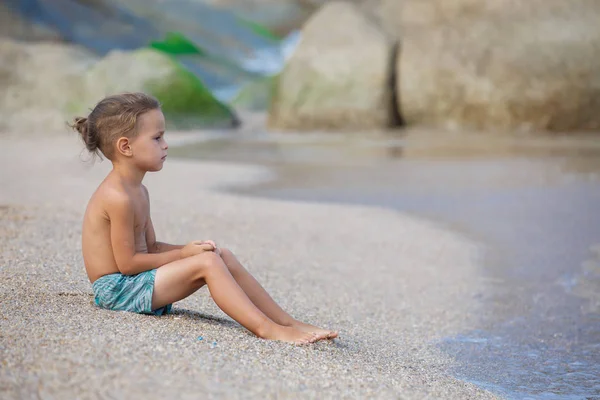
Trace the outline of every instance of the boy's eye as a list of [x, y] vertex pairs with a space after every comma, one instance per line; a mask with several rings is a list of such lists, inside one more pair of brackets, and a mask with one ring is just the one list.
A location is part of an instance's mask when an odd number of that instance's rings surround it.
[[156, 139], [154, 140], [160, 140], [161, 137], [159, 136], [154, 138]]

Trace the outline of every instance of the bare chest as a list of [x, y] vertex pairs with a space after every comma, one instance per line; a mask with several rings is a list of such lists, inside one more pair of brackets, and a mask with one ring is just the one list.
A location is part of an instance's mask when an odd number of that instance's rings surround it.
[[146, 232], [149, 219], [149, 207], [148, 203], [146, 199], [139, 199], [134, 207], [134, 223], [133, 230], [134, 228], [135, 246], [137, 251], [147, 251]]

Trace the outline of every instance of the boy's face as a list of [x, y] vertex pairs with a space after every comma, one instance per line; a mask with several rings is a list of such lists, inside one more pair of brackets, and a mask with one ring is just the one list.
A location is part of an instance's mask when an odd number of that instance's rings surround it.
[[131, 143], [134, 163], [140, 168], [146, 171], [157, 171], [161, 170], [167, 155], [168, 145], [164, 138], [165, 128], [165, 121], [163, 113], [160, 109], [155, 109], [147, 112], [138, 117], [137, 124], [138, 133]]

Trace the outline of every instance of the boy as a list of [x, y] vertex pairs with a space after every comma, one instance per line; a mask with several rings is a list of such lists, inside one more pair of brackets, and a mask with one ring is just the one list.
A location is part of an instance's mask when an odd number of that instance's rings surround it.
[[169, 313], [172, 303], [187, 297], [206, 284], [217, 305], [228, 315], [260, 338], [303, 344], [337, 337], [337, 333], [297, 321], [278, 306], [263, 288], [228, 249], [220, 248], [211, 240], [193, 241], [183, 246], [157, 242], [149, 210], [149, 194], [142, 181], [147, 172], [160, 171], [166, 159], [168, 146], [165, 140], [165, 120], [157, 100], [142, 93], [127, 93], [108, 97], [99, 102], [87, 118], [76, 118], [72, 127], [79, 132], [88, 150], [96, 155], [100, 152], [112, 162], [113, 168], [91, 197], [84, 217], [82, 239], [83, 254], [87, 274], [93, 285], [96, 305], [104, 308], [158, 315]]

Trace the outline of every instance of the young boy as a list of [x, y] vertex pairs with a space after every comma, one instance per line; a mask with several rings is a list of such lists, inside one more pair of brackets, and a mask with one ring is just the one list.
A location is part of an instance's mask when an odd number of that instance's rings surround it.
[[87, 274], [93, 286], [96, 304], [101, 307], [147, 314], [161, 315], [170, 312], [171, 304], [190, 295], [206, 284], [215, 302], [224, 312], [258, 337], [301, 344], [338, 337], [336, 332], [319, 328], [296, 320], [279, 307], [255, 279], [239, 262], [230, 250], [218, 247], [212, 240], [193, 241], [183, 246], [157, 242], [149, 210], [149, 194], [142, 182], [146, 173], [161, 170], [166, 159], [168, 146], [165, 140], [165, 120], [157, 100], [142, 93], [127, 93], [108, 97], [99, 102], [87, 118], [76, 118], [72, 127], [79, 132], [89, 151], [96, 154], [100, 152], [113, 163], [113, 168], [90, 199], [84, 218], [82, 239], [83, 255]]

